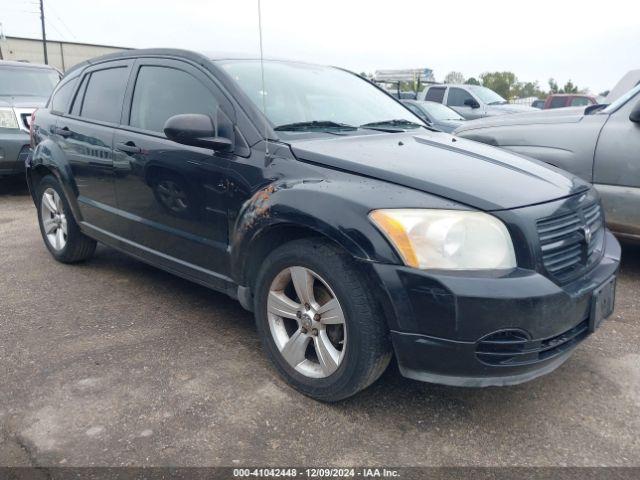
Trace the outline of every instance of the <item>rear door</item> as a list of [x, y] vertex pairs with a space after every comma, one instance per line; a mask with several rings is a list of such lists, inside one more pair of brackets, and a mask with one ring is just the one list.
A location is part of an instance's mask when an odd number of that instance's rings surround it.
[[428, 88], [427, 92], [426, 92], [424, 100], [427, 101], [431, 101], [439, 103], [443, 103], [445, 95], [446, 87], [433, 86]]
[[551, 109], [562, 108], [567, 106], [567, 103], [568, 97], [562, 96], [554, 96], [556, 97], [552, 97], [547, 108]]
[[79, 88], [74, 98], [70, 113], [58, 117], [55, 132], [59, 144], [65, 153], [78, 189], [78, 199], [83, 221], [100, 228], [111, 229], [114, 219], [113, 210], [116, 206], [114, 183], [113, 152], [112, 147], [114, 131], [120, 120], [125, 92], [132, 64], [131, 60], [102, 63], [89, 68], [83, 74]]
[[228, 271], [227, 196], [226, 175], [230, 154], [217, 154], [208, 149], [178, 144], [166, 138], [163, 129], [166, 120], [174, 115], [190, 113], [206, 114], [218, 119], [220, 128], [227, 128], [225, 136], [233, 138], [233, 108], [209, 76], [193, 65], [178, 59], [138, 59], [134, 68], [134, 78], [129, 88], [121, 126], [114, 136], [115, 184], [118, 207], [121, 211], [122, 221], [115, 233], [138, 245], [194, 266], [221, 273]]

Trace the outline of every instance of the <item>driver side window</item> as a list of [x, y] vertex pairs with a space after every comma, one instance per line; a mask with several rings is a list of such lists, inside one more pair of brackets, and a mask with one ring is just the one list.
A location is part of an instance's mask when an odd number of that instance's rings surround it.
[[174, 68], [161, 66], [142, 66], [137, 76], [130, 113], [130, 125], [137, 128], [162, 133], [166, 120], [175, 115], [190, 113], [198, 113], [213, 116], [217, 110], [218, 104], [213, 93], [209, 90], [198, 80], [188, 73]]
[[450, 106], [461, 107], [465, 106], [465, 100], [473, 100], [473, 98], [466, 90], [459, 88], [452, 87], [449, 90], [447, 101], [447, 105]]

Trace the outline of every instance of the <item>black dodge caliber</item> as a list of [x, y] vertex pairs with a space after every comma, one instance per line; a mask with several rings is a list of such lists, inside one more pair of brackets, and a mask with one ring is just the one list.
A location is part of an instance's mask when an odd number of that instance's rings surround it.
[[381, 375], [394, 355], [402, 374], [413, 379], [459, 386], [512, 385], [552, 372], [612, 312], [621, 247], [606, 229], [599, 198], [590, 185], [567, 173], [511, 153], [431, 130], [396, 100], [362, 78], [340, 69], [293, 62], [211, 58], [191, 52], [158, 49], [129, 51], [92, 60], [68, 71], [45, 108], [37, 111], [31, 123], [34, 151], [26, 171], [45, 244], [55, 259], [68, 264], [89, 259], [98, 241], [179, 276], [228, 294], [254, 313], [265, 351], [286, 381], [305, 394], [325, 402], [343, 399], [370, 385]]

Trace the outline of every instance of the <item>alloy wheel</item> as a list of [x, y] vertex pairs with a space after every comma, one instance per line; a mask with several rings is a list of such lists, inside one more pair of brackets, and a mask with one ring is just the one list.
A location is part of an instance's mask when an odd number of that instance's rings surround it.
[[41, 206], [40, 213], [44, 232], [47, 241], [52, 248], [58, 252], [66, 247], [68, 231], [66, 215], [65, 215], [62, 201], [58, 193], [52, 188], [47, 188], [44, 192], [41, 199]]
[[287, 363], [299, 373], [312, 378], [324, 378], [334, 373], [343, 361], [347, 345], [347, 330], [343, 310], [335, 294], [326, 281], [310, 269], [299, 266], [294, 266], [281, 271], [272, 282], [267, 301], [267, 311], [269, 327], [278, 350]]

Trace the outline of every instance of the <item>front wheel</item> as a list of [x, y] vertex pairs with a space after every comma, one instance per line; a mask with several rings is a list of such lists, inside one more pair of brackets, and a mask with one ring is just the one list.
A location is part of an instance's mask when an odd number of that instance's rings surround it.
[[315, 239], [304, 239], [288, 243], [275, 250], [264, 262], [256, 283], [255, 309], [258, 328], [266, 351], [279, 371], [289, 383], [304, 394], [323, 401], [337, 401], [351, 396], [374, 382], [385, 370], [391, 357], [391, 349], [385, 320], [365, 277], [348, 255], [328, 242]]

